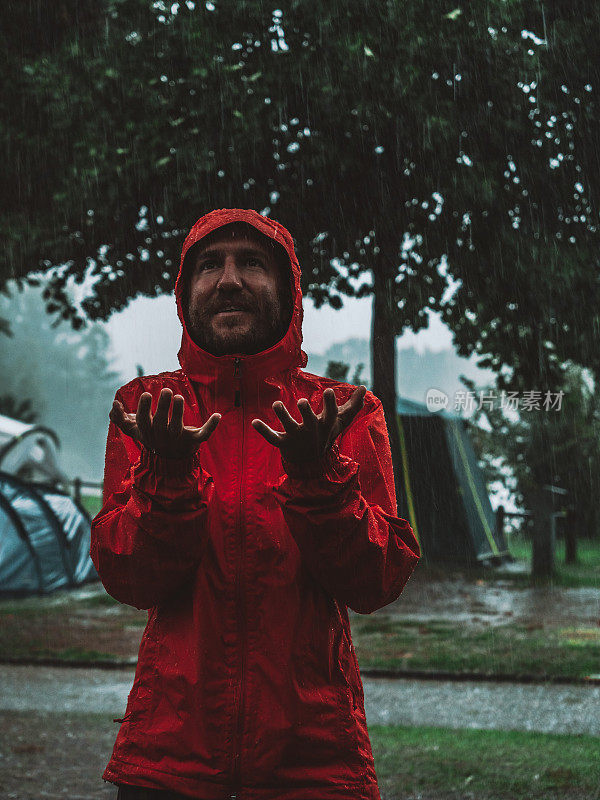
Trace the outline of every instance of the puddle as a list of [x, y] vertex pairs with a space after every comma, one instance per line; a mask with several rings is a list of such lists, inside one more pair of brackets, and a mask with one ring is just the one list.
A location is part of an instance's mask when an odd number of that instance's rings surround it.
[[417, 573], [411, 577], [401, 596], [396, 601], [374, 613], [382, 613], [409, 617], [416, 621], [445, 620], [457, 623], [499, 625], [514, 623], [547, 627], [563, 627], [592, 628], [600, 625], [600, 588], [528, 587], [516, 587], [509, 581], [496, 581], [491, 585], [482, 580], [471, 583], [456, 578], [448, 579], [426, 580]]

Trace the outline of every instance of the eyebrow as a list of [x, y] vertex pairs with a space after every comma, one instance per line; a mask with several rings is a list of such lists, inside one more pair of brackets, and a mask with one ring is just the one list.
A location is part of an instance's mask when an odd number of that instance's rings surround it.
[[[265, 250], [254, 248], [243, 248], [237, 252], [242, 256], [259, 256], [263, 258], [267, 257], [269, 253]], [[198, 256], [198, 260], [210, 257], [218, 256], [222, 253], [219, 249], [213, 248], [209, 248], [201, 251]]]

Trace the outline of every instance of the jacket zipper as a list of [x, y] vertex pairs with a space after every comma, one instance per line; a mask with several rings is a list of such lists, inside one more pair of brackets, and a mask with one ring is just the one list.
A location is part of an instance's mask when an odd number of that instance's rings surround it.
[[244, 697], [245, 636], [245, 619], [243, 605], [243, 587], [242, 583], [245, 552], [245, 537], [243, 531], [243, 474], [244, 442], [244, 408], [241, 396], [241, 359], [237, 356], [234, 360], [234, 376], [238, 382], [235, 390], [234, 403], [236, 407], [241, 407], [241, 436], [240, 459], [239, 504], [238, 530], [240, 537], [238, 562], [236, 572], [236, 605], [238, 616], [238, 628], [240, 632], [240, 656], [239, 693], [235, 742], [234, 746], [233, 791], [229, 800], [237, 800], [240, 783], [240, 767], [243, 719]]
[[240, 358], [236, 357], [234, 360], [234, 378], [238, 380], [238, 384], [235, 389], [234, 400], [234, 404], [236, 408], [240, 406], [241, 391], [239, 382], [240, 378]]

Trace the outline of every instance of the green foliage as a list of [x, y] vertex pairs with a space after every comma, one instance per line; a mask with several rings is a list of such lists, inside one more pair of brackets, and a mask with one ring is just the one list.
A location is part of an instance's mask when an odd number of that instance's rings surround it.
[[348, 373], [350, 365], [340, 361], [330, 360], [327, 365], [326, 374], [327, 377], [343, 382], [348, 382], [353, 385], [357, 386], [362, 384], [368, 387], [366, 382], [360, 377], [364, 364], [362, 363], [357, 364], [354, 374], [351, 380], [348, 380]]
[[68, 473], [90, 480], [101, 477], [109, 412], [116, 389], [120, 383], [119, 376], [111, 370], [108, 333], [98, 324], [89, 324], [80, 331], [73, 331], [67, 323], [48, 315], [39, 289], [31, 287], [20, 291], [11, 282], [9, 298], [0, 297], [0, 314], [10, 315], [13, 335], [3, 341], [0, 350], [0, 369], [3, 391], [13, 398], [13, 405], [3, 412], [35, 409], [36, 421], [55, 430], [61, 443], [60, 465]]
[[[89, 268], [97, 278], [83, 311], [92, 319], [105, 319], [139, 293], [152, 296], [172, 289], [183, 236], [197, 217], [214, 207], [253, 207], [281, 220], [295, 235], [303, 270], [303, 289], [317, 304], [341, 305], [340, 295], [369, 296], [370, 282], [352, 285], [364, 272], [391, 273], [392, 335], [427, 325], [426, 309], [439, 310], [451, 328], [460, 354], [478, 353], [496, 370], [507, 364], [506, 385], [526, 386], [532, 373], [551, 387], [561, 381], [561, 365], [568, 357], [600, 372], [600, 356], [594, 340], [599, 326], [600, 286], [597, 276], [599, 110], [596, 98], [600, 75], [595, 53], [600, 7], [589, 2], [571, 5], [485, 0], [455, 8], [414, 0], [407, 4], [358, 0], [335, 6], [299, 0], [277, 14], [259, 0], [211, 6], [124, 0], [86, 8], [90, 24], [65, 26], [74, 0], [61, 0], [49, 26], [57, 31], [48, 48], [22, 47], [4, 77], [0, 138], [5, 154], [1, 178], [18, 188], [5, 198], [0, 232], [7, 243], [0, 257], [1, 276], [8, 277], [67, 262], [67, 273], [54, 277], [45, 300], [79, 325], [66, 288], [69, 274], [81, 280]], [[442, 264], [444, 254], [457, 289], [449, 294]]]
[[[471, 435], [488, 483], [506, 480], [506, 467], [512, 473], [518, 502], [529, 508], [531, 493], [543, 485], [552, 484], [567, 489], [568, 494], [563, 504], [576, 510], [578, 533], [582, 536], [600, 537], [600, 519], [596, 499], [600, 490], [600, 393], [582, 367], [571, 364], [566, 367], [561, 392], [560, 408], [525, 410], [516, 416], [507, 413], [501, 406], [497, 392], [497, 402], [474, 411], [472, 419]], [[487, 394], [496, 388], [487, 386], [476, 390], [473, 382], [463, 377], [463, 381], [470, 390]]]
[[346, 382], [349, 369], [349, 365], [338, 361], [330, 360], [327, 365], [326, 376], [335, 380]]

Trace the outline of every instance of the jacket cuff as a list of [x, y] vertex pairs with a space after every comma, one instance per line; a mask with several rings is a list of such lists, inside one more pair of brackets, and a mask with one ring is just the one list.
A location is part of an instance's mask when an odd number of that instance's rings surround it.
[[335, 441], [327, 450], [321, 459], [302, 462], [296, 462], [290, 461], [281, 456], [282, 467], [290, 478], [301, 479], [307, 479], [324, 477], [328, 477], [334, 480], [338, 478], [338, 468], [342, 463], [341, 454]]
[[164, 457], [142, 446], [138, 462], [133, 469], [133, 473], [134, 477], [143, 473], [149, 472], [166, 479], [171, 478], [180, 478], [188, 476], [200, 467], [200, 455], [198, 449], [193, 455], [183, 458], [177, 459]]

